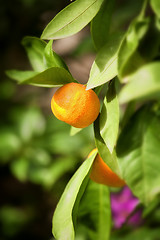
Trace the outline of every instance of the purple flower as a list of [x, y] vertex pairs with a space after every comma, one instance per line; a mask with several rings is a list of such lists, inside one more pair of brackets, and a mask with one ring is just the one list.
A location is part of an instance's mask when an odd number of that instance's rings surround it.
[[133, 212], [139, 203], [139, 200], [135, 197], [133, 195], [131, 191], [128, 187], [124, 187], [121, 192], [115, 193], [111, 193], [111, 202], [112, 216], [114, 223], [115, 228], [120, 228], [126, 221], [129, 216], [127, 223], [127, 224], [131, 226], [137, 226], [141, 224], [142, 222], [141, 214], [142, 214], [141, 210], [137, 210], [130, 218], [129, 215]]

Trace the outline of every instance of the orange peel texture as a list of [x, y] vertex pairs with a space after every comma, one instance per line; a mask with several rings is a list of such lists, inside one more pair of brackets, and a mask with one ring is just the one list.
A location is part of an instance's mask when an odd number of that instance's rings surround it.
[[68, 83], [57, 90], [53, 96], [51, 102], [51, 108], [53, 113], [58, 119], [67, 123], [77, 128], [83, 128], [88, 126], [95, 121], [99, 113], [100, 109], [100, 102], [98, 97], [94, 91], [90, 89], [91, 90], [86, 90], [86, 86], [83, 85], [78, 83]]
[[[125, 185], [126, 185], [125, 181], [121, 179], [120, 178], [116, 173], [114, 173], [102, 159], [98, 153], [97, 154], [93, 163], [90, 175], [90, 179], [97, 183], [103, 184], [108, 186], [111, 187], [121, 187]], [[94, 152], [98, 149], [93, 149], [89, 155], [88, 154], [88, 159]]]

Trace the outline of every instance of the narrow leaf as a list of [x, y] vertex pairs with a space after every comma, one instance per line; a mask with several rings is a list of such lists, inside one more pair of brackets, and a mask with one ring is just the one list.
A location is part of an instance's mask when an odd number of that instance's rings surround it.
[[59, 55], [54, 52], [52, 48], [53, 40], [50, 40], [46, 46], [44, 50], [44, 62], [47, 68], [54, 67], [61, 67], [66, 69], [67, 71], [68, 69], [68, 68], [64, 62]]
[[101, 48], [101, 49], [98, 53], [94, 62], [92, 66], [89, 79], [87, 85], [87, 89], [90, 89], [98, 86], [103, 84], [107, 82], [113, 78], [117, 75], [117, 57], [119, 49], [122, 39], [122, 34], [116, 34], [111, 36], [105, 46]]
[[81, 202], [79, 210], [79, 218], [80, 223], [85, 224], [86, 229], [87, 227], [87, 232], [90, 240], [96, 240], [94, 239], [103, 240], [109, 240], [109, 238], [111, 227], [111, 217], [110, 198], [109, 189], [105, 186], [101, 184], [98, 184], [92, 181], [90, 181], [85, 192], [85, 194], [82, 199]]
[[135, 19], [134, 20], [130, 25], [125, 37], [123, 41], [120, 49], [118, 55], [118, 74], [121, 81], [122, 82], [126, 82], [126, 76], [133, 72], [137, 69], [142, 65], [144, 64], [144, 60], [143, 58], [138, 51], [138, 49], [140, 42], [144, 37], [149, 27], [150, 19], [148, 18], [139, 18]]
[[96, 48], [98, 50], [102, 47], [104, 46], [108, 39], [109, 35], [110, 26], [111, 22], [111, 18], [113, 9], [114, 8], [115, 0], [106, 0], [108, 1], [104, 1], [99, 12], [98, 13], [92, 21], [91, 24], [91, 32], [93, 41]]
[[29, 84], [37, 86], [46, 87], [54, 87], [63, 85], [67, 83], [69, 83], [75, 81], [69, 72], [63, 68], [53, 67], [52, 68], [48, 68], [48, 69], [32, 77], [20, 82], [22, 84]]
[[158, 0], [151, 0], [150, 3], [153, 10], [160, 19], [160, 1]]
[[14, 80], [18, 81], [20, 83], [26, 80], [27, 79], [29, 79], [37, 75], [38, 74], [40, 73], [32, 71], [28, 71], [12, 70], [8, 70], [5, 72], [7, 76]]
[[160, 118], [158, 114], [152, 110], [151, 105], [143, 107], [136, 113], [135, 113], [126, 126], [123, 130], [119, 138], [117, 146], [117, 154], [122, 171], [123, 177], [135, 195], [139, 198], [141, 202], [147, 205], [154, 200], [156, 196], [160, 194], [160, 166], [159, 162], [160, 150]]
[[116, 93], [115, 84], [115, 82], [111, 82], [106, 96], [103, 103], [102, 110], [100, 116], [100, 133], [110, 152], [112, 153], [115, 146], [118, 134], [119, 122], [119, 105]]
[[152, 63], [145, 65], [139, 69], [133, 74], [128, 77], [129, 82], [123, 87], [120, 93], [119, 97], [120, 103], [125, 103], [135, 99], [152, 97], [153, 98], [159, 95], [160, 89], [160, 70], [159, 72], [160, 66], [160, 62], [152, 62]]
[[46, 42], [38, 38], [34, 37], [24, 37], [22, 41], [22, 45], [24, 46], [28, 56], [30, 62], [34, 70], [37, 71], [41, 72], [41, 71], [45, 70], [45, 66], [43, 62], [43, 58], [44, 50], [46, 46]]
[[[83, 187], [82, 192], [86, 187], [87, 183], [89, 179], [89, 172], [90, 170], [97, 152], [96, 151], [93, 155], [84, 162], [73, 176], [67, 185], [63, 193], [54, 213], [53, 218], [53, 234], [56, 239], [59, 240], [65, 239], [66, 240], [74, 240], [75, 233], [74, 233], [73, 217], [72, 219], [73, 209], [76, 212], [74, 208], [75, 206], [76, 204], [76, 210], [77, 208], [76, 202], [80, 200], [81, 199], [77, 198], [79, 196], [80, 198], [82, 194], [80, 194], [81, 187]], [[85, 187], [83, 184], [85, 181]], [[75, 214], [74, 217], [75, 218], [76, 218]]]
[[96, 145], [98, 149], [98, 151], [103, 160], [115, 173], [121, 177], [121, 170], [120, 170], [118, 161], [115, 150], [113, 150], [112, 154], [111, 154], [102, 137], [100, 133], [100, 114], [99, 116], [94, 123], [94, 127], [95, 141]]
[[47, 25], [42, 34], [41, 38], [44, 39], [58, 39], [67, 37], [72, 35], [78, 32], [83, 28], [92, 20], [99, 10], [101, 6], [101, 5], [104, 0], [76, 0], [76, 1], [70, 4], [55, 16], [51, 22]]

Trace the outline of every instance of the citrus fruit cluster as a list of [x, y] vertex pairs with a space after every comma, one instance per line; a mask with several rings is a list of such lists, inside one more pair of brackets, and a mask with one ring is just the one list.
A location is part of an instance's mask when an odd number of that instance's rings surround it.
[[[100, 102], [98, 97], [94, 91], [90, 89], [91, 90], [86, 90], [86, 86], [81, 84], [72, 82], [65, 85], [59, 88], [55, 93], [52, 98], [51, 103], [51, 108], [53, 113], [58, 119], [67, 123], [77, 128], [84, 128], [88, 126], [94, 122], [98, 116], [100, 109]], [[125, 182], [121, 179], [119, 177], [116, 173], [114, 173], [102, 159], [99, 154], [97, 154], [93, 163], [90, 178], [94, 181], [98, 183], [113, 187], [121, 187], [125, 185]], [[89, 154], [88, 158], [97, 150], [95, 149]]]

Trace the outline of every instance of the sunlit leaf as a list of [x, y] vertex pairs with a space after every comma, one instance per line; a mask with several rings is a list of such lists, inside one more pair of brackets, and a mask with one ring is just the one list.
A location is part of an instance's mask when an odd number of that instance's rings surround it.
[[100, 116], [99, 116], [94, 123], [94, 128], [95, 140], [96, 146], [98, 149], [98, 151], [103, 160], [115, 173], [121, 177], [121, 172], [120, 170], [118, 161], [115, 150], [113, 150], [112, 155], [109, 150], [100, 133]]
[[54, 67], [60, 67], [64, 68], [68, 70], [68, 67], [67, 66], [58, 54], [55, 53], [52, 48], [53, 40], [50, 40], [46, 46], [44, 50], [44, 62], [47, 68]]
[[132, 190], [135, 195], [139, 198], [141, 202], [147, 205], [160, 193], [160, 166], [159, 162], [160, 150], [160, 116], [154, 112], [150, 106], [146, 106], [140, 109], [137, 113], [135, 113], [123, 130], [119, 138], [117, 146], [117, 155], [119, 159], [119, 163], [122, 171], [122, 175], [126, 182]]
[[45, 70], [45, 66], [43, 60], [43, 58], [44, 50], [46, 46], [46, 42], [38, 38], [34, 37], [25, 37], [24, 39], [23, 37], [22, 43], [25, 48], [26, 51], [30, 62], [32, 66], [34, 71], [36, 71], [40, 72], [44, 70]]
[[103, 103], [102, 110], [100, 116], [100, 133], [110, 152], [112, 153], [115, 146], [118, 134], [119, 124], [119, 105], [116, 93], [115, 86], [115, 82], [111, 82], [106, 96]]
[[94, 62], [92, 66], [89, 79], [87, 85], [87, 89], [93, 88], [103, 84], [107, 82], [113, 78], [117, 75], [117, 58], [120, 45], [120, 44], [122, 40], [122, 34], [115, 34], [110, 37], [108, 41], [101, 49], [98, 53]]
[[7, 71], [7, 75], [11, 78], [16, 80], [21, 84], [28, 84], [36, 86], [45, 87], [54, 87], [63, 85], [67, 83], [73, 82], [75, 81], [71, 75], [66, 69], [57, 67], [51, 67], [53, 68], [48, 68], [48, 69], [40, 73], [31, 72], [27, 72], [27, 75], [25, 72], [14, 70]]
[[86, 187], [87, 183], [89, 179], [89, 175], [88, 175], [97, 152], [94, 153], [94, 154], [83, 163], [73, 176], [67, 185], [63, 193], [54, 213], [53, 218], [53, 234], [56, 239], [60, 239], [73, 240], [75, 235], [74, 228], [75, 221], [77, 214], [77, 210], [78, 204], [81, 198]]
[[141, 98], [149, 98], [147, 97], [155, 98], [160, 95], [160, 70], [159, 72], [160, 66], [160, 62], [152, 62], [152, 63], [145, 65], [139, 69], [133, 74], [128, 77], [129, 81], [122, 89], [119, 96], [120, 103], [125, 103], [130, 101], [133, 100]]
[[109, 238], [111, 226], [111, 217], [110, 198], [109, 189], [105, 186], [101, 184], [98, 184], [92, 181], [90, 181], [88, 185], [84, 195], [81, 201], [81, 203], [79, 209], [79, 223], [83, 224], [87, 229], [87, 234], [90, 240], [96, 240], [94, 239], [103, 240], [108, 240]]
[[81, 128], [76, 128], [72, 126], [71, 125], [70, 136], [73, 136], [78, 133], [83, 129]]
[[8, 77], [19, 82], [19, 83], [25, 81], [23, 80], [29, 79], [39, 74], [39, 72], [32, 71], [28, 71], [12, 70], [8, 70], [5, 72]]
[[131, 23], [124, 39], [121, 46], [120, 50], [118, 54], [118, 74], [121, 81], [124, 82], [128, 81], [125, 77], [136, 70], [138, 68], [145, 63], [144, 59], [143, 58], [138, 51], [138, 49], [140, 42], [144, 37], [149, 27], [150, 21], [150, 19], [148, 18], [137, 18]]
[[58, 39], [67, 37], [76, 33], [86, 26], [94, 17], [100, 9], [101, 5], [104, 0], [76, 0], [76, 1], [70, 4], [55, 16], [51, 22], [47, 25], [42, 34], [42, 39]]
[[157, 15], [160, 19], [160, 1], [158, 0], [151, 0], [150, 3], [153, 10]]

